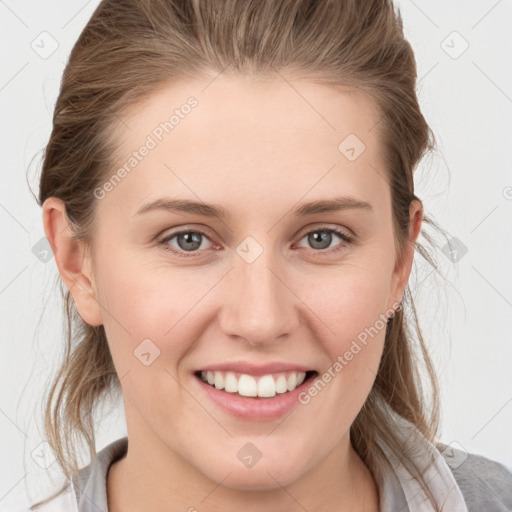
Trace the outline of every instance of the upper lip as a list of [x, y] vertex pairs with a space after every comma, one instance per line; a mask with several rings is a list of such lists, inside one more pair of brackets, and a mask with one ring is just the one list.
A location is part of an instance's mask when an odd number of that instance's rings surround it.
[[286, 362], [271, 362], [264, 364], [256, 364], [252, 362], [237, 361], [239, 362], [227, 362], [216, 364], [212, 364], [201, 368], [199, 371], [229, 371], [258, 376], [275, 373], [290, 371], [304, 372], [313, 371], [312, 368], [302, 365]]

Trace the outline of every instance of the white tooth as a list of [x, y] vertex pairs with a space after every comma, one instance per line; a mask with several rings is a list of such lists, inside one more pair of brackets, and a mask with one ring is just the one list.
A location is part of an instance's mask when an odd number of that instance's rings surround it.
[[224, 378], [222, 372], [220, 372], [216, 371], [214, 374], [214, 380], [215, 388], [218, 389], [224, 389]]
[[257, 393], [259, 397], [271, 397], [275, 396], [276, 392], [276, 385], [274, 379], [271, 375], [267, 375], [260, 378], [257, 385]]
[[287, 381], [285, 376], [284, 375], [280, 375], [277, 379], [275, 384], [276, 392], [279, 393], [283, 393], [287, 392]]
[[201, 371], [201, 378], [217, 389], [226, 391], [232, 393], [238, 392], [241, 396], [259, 397], [273, 397], [278, 393], [282, 394], [288, 391], [292, 391], [304, 382], [306, 374], [305, 372], [291, 372], [287, 379], [285, 375], [281, 374], [276, 379], [271, 375], [262, 376], [257, 381], [255, 377], [246, 374], [242, 374], [238, 380], [233, 372], [205, 371]]
[[234, 373], [232, 372], [227, 372], [225, 378], [224, 384], [225, 388], [225, 391], [233, 393], [236, 393], [238, 390], [238, 382], [236, 377]]
[[238, 384], [238, 393], [243, 396], [257, 396], [257, 383], [255, 379], [250, 375], [242, 374], [239, 379]]
[[297, 374], [296, 372], [292, 372], [288, 377], [287, 382], [287, 387], [288, 391], [292, 391], [297, 385]]

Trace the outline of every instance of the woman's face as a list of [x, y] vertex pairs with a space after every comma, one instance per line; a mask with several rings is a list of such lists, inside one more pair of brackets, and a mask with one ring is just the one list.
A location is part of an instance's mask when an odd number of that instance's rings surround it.
[[[376, 376], [385, 338], [386, 319], [400, 302], [411, 264], [395, 267], [391, 199], [378, 132], [379, 113], [364, 94], [342, 92], [311, 82], [289, 82], [278, 76], [272, 80], [220, 76], [212, 81], [191, 81], [169, 87], [121, 117], [115, 133], [121, 145], [109, 182], [95, 191], [97, 223], [90, 278], [95, 301], [85, 306], [89, 294], [74, 294], [80, 313], [90, 324], [103, 324], [124, 395], [130, 450], [144, 464], [179, 463], [184, 470], [238, 489], [260, 489], [289, 484], [317, 466], [332, 470], [349, 448], [349, 428], [364, 403]], [[316, 373], [293, 391], [295, 378]], [[201, 380], [201, 373], [209, 370], [213, 386]], [[276, 393], [274, 397], [241, 396], [232, 385], [244, 395]], [[416, 216], [414, 224], [418, 229], [421, 215]]]

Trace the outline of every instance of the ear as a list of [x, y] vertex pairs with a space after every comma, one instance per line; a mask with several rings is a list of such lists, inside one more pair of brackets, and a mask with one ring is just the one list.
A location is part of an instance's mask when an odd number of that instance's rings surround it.
[[84, 242], [73, 239], [73, 234], [64, 203], [56, 197], [48, 197], [43, 204], [43, 222], [45, 234], [52, 248], [60, 275], [72, 295], [74, 302], [81, 317], [88, 325], [101, 325], [103, 322], [101, 314], [101, 307], [97, 299], [97, 293], [95, 289], [90, 257]]
[[409, 209], [409, 233], [410, 241], [407, 241], [403, 249], [402, 258], [397, 261], [393, 273], [390, 295], [393, 301], [388, 307], [393, 309], [393, 305], [401, 301], [409, 278], [412, 267], [416, 246], [416, 242], [420, 232], [423, 219], [423, 205], [420, 200], [412, 199]]

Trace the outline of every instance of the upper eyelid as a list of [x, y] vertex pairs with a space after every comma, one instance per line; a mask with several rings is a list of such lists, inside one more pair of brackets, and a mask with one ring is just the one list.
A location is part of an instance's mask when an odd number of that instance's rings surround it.
[[331, 231], [335, 232], [338, 231], [345, 234], [348, 238], [352, 239], [356, 236], [348, 228], [334, 227], [327, 225], [321, 225], [313, 227], [305, 228], [299, 232], [297, 236], [301, 235], [301, 238], [311, 232], [320, 231]]
[[180, 229], [178, 228], [170, 233], [159, 235], [157, 238], [158, 241], [169, 240], [180, 234], [192, 232], [195, 233], [199, 233], [208, 238], [211, 242], [211, 238], [206, 228], [196, 228], [190, 227], [192, 228], [186, 228]]

